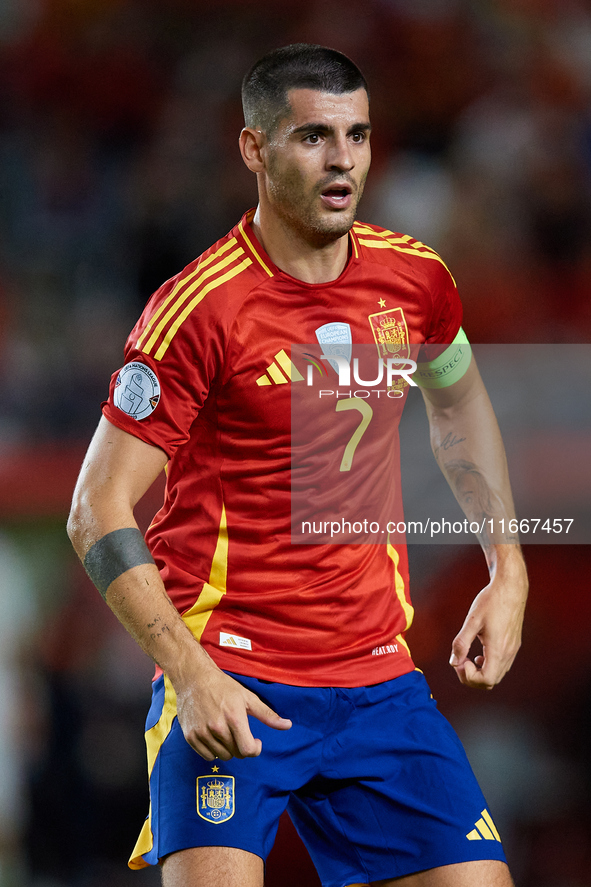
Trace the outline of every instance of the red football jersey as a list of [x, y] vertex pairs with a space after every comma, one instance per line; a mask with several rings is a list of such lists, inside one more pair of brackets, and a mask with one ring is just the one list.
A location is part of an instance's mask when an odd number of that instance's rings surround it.
[[[338, 280], [312, 285], [293, 278], [274, 266], [251, 230], [252, 211], [226, 236], [155, 293], [126, 343], [125, 366], [113, 376], [104, 414], [116, 426], [165, 451], [169, 458], [165, 501], [146, 537], [169, 594], [188, 625], [220, 667], [241, 674], [303, 686], [359, 686], [391, 679], [414, 668], [404, 635], [412, 620], [405, 544], [386, 533], [386, 519], [402, 520], [397, 427], [408, 386], [403, 377], [377, 379], [388, 357], [407, 358], [413, 345], [453, 342], [461, 323], [461, 307], [453, 279], [438, 254], [412, 238], [357, 222], [350, 233], [350, 258]], [[348, 386], [338, 374], [340, 355], [350, 360], [358, 346], [363, 352]], [[331, 538], [330, 521], [339, 516], [343, 532]], [[358, 532], [365, 518], [371, 534]]]

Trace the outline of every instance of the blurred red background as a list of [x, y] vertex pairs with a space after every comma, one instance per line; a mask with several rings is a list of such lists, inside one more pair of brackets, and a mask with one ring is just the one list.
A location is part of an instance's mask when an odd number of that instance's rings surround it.
[[[191, 0], [5, 0], [0, 5], [0, 470], [0, 883], [11, 887], [157, 883], [158, 872], [128, 873], [125, 862], [148, 806], [141, 737], [152, 669], [101, 602], [69, 549], [63, 527], [75, 478], [127, 334], [150, 292], [229, 229], [256, 199], [255, 186], [238, 155], [240, 78], [257, 57], [275, 46], [300, 40], [329, 44], [351, 55], [368, 76], [372, 94], [374, 165], [359, 215], [369, 221], [412, 234], [441, 252], [457, 280], [465, 308], [464, 328], [474, 343], [588, 343], [591, 321], [591, 9], [585, 0], [495, 0], [477, 5], [466, 0], [298, 0], [202, 3]], [[412, 546], [416, 615], [409, 639], [416, 662], [426, 672], [435, 696], [460, 733], [498, 819], [518, 887], [589, 887], [591, 880], [590, 777], [591, 671], [588, 545], [526, 545], [532, 592], [522, 652], [503, 684], [484, 697], [463, 689], [446, 663], [453, 638], [476, 591], [486, 582], [483, 558], [475, 547]], [[268, 887], [317, 884], [306, 853], [285, 819], [266, 871]], [[589, 402], [572, 405], [572, 425], [588, 433]], [[144, 524], [159, 505], [160, 486], [141, 505]]]

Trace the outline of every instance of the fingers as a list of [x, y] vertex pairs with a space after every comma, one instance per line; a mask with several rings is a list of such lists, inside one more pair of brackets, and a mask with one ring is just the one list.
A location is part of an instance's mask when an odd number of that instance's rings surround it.
[[260, 755], [262, 748], [261, 740], [253, 736], [249, 721], [249, 715], [254, 716], [263, 723], [275, 729], [286, 730], [293, 725], [289, 719], [282, 718], [257, 696], [232, 679], [224, 676], [218, 689], [224, 691], [207, 700], [200, 694], [190, 694], [183, 699], [183, 712], [179, 711], [179, 718], [186, 740], [200, 756], [209, 761], [217, 758], [226, 761], [234, 757], [241, 759]]
[[452, 653], [449, 661], [451, 666], [457, 669], [459, 667], [466, 661], [470, 648], [476, 636], [476, 632], [465, 637], [465, 626], [460, 633], [456, 637], [452, 643]]
[[473, 660], [468, 657], [473, 642], [478, 636], [477, 632], [467, 631], [465, 626], [452, 643], [452, 653], [450, 659], [450, 664], [455, 670], [460, 682], [467, 686], [477, 689], [491, 689], [499, 683], [508, 670], [514, 657], [510, 657], [507, 662], [503, 661], [501, 656], [494, 653], [490, 645], [484, 647], [483, 655], [475, 655]]
[[226, 714], [218, 713], [216, 719], [212, 718], [199, 729], [185, 733], [185, 737], [191, 746], [206, 760], [212, 760], [216, 758], [226, 761], [234, 757], [240, 759], [259, 756], [263, 747], [260, 739], [254, 737], [250, 729], [245, 707], [242, 713]]
[[260, 721], [268, 726], [278, 730], [286, 730], [291, 728], [292, 724], [292, 720], [284, 718], [279, 715], [267, 705], [257, 696], [251, 693], [248, 708], [248, 712]]
[[[497, 569], [489, 584], [474, 599], [461, 630], [453, 641], [450, 662], [462, 683], [473, 688], [491, 689], [499, 683], [512, 666], [521, 644], [521, 634], [527, 591], [527, 577], [521, 559], [517, 573], [512, 569]], [[477, 637], [482, 644], [482, 654], [469, 658], [470, 648]]]
[[262, 749], [262, 743], [260, 739], [253, 737], [247, 715], [252, 715], [265, 724], [275, 729], [282, 730], [290, 729], [292, 722], [281, 717], [257, 696], [249, 691], [245, 691], [246, 695], [246, 704], [244, 716], [229, 724], [232, 738], [231, 744], [226, 744], [226, 748], [231, 751], [233, 756], [240, 758], [258, 756]]
[[488, 671], [483, 668], [484, 661], [484, 657], [477, 657], [474, 661], [467, 658], [464, 662], [455, 669], [459, 680], [465, 685], [477, 689], [491, 690], [499, 681], [500, 677], [491, 677]]
[[476, 655], [472, 661], [467, 655], [460, 661], [453, 662], [453, 653], [450, 662], [454, 668], [459, 679], [464, 685], [478, 689], [492, 689], [502, 680], [509, 670], [514, 660], [516, 654], [509, 655], [502, 657], [485, 648], [484, 655]]
[[214, 731], [217, 728], [213, 727], [209, 729], [208, 734], [198, 738], [195, 736], [188, 739], [189, 743], [200, 756], [209, 761], [216, 759], [227, 761], [234, 757], [240, 759], [248, 757], [257, 757], [262, 751], [262, 741], [252, 736], [248, 727], [246, 733], [237, 730], [238, 737], [237, 739], [229, 728], [216, 735]]
[[460, 682], [467, 686], [484, 689], [491, 689], [495, 682], [489, 683], [489, 664], [483, 655], [476, 656], [473, 662], [469, 657], [470, 648], [478, 635], [480, 625], [471, 619], [469, 614], [461, 630], [452, 643], [452, 651], [450, 659], [450, 664], [455, 670]]

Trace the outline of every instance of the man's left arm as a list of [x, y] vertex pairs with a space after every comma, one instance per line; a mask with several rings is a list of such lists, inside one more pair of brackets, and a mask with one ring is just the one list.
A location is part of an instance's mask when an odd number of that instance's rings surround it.
[[[453, 642], [450, 663], [455, 669], [461, 682], [472, 687], [492, 689], [510, 669], [521, 643], [521, 633], [528, 587], [526, 570], [517, 535], [509, 533], [509, 523], [515, 516], [504, 447], [491, 403], [473, 358], [463, 377], [450, 386], [441, 388], [422, 388], [430, 426], [431, 445], [436, 459], [466, 517], [484, 530], [478, 535], [489, 568], [490, 582], [475, 598], [461, 630]], [[469, 657], [470, 648], [477, 637], [482, 644], [483, 654], [472, 661]]]

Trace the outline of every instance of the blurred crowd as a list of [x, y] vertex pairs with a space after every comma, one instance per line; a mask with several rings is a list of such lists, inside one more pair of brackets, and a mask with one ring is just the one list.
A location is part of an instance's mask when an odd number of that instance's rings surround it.
[[[414, 236], [441, 252], [454, 273], [465, 306], [465, 330], [474, 342], [587, 343], [591, 328], [591, 4], [586, 0], [232, 0], [0, 0], [0, 456], [21, 447], [86, 443], [96, 424], [111, 373], [119, 367], [125, 338], [151, 292], [226, 232], [256, 200], [255, 183], [238, 156], [237, 139], [242, 123], [239, 95], [242, 75], [259, 56], [275, 46], [298, 41], [322, 43], [348, 53], [366, 73], [372, 96], [374, 162], [359, 217]], [[0, 849], [0, 887], [64, 887], [127, 882], [123, 859], [144, 812], [146, 801], [140, 735], [150, 670], [66, 555], [61, 535], [50, 526], [45, 547], [30, 543], [37, 531], [8, 527], [0, 542]], [[591, 837], [578, 812], [587, 771], [581, 762], [562, 766], [530, 724], [504, 729], [506, 712], [495, 721], [513, 763], [528, 758], [533, 781], [580, 786], [568, 812], [576, 850], [566, 841], [572, 869], [564, 875], [539, 866], [540, 838], [534, 859], [513, 828], [521, 887], [590, 887]], [[433, 658], [437, 633], [426, 601], [424, 658]], [[580, 656], [584, 680], [591, 681], [588, 657]], [[511, 828], [519, 814], [511, 807], [506, 819]], [[129, 876], [145, 884], [155, 873]]]

